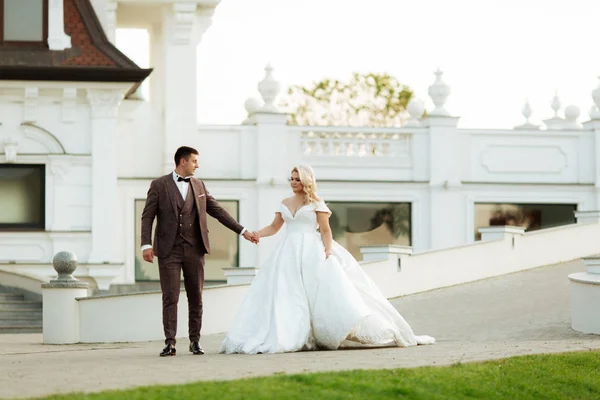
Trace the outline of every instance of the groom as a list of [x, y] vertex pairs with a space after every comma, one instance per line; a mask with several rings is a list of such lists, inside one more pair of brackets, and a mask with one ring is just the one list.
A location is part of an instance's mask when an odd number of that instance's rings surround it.
[[[187, 296], [189, 317], [188, 328], [190, 342], [189, 351], [196, 355], [205, 354], [199, 343], [202, 320], [202, 292], [204, 281], [204, 256], [210, 252], [207, 224], [207, 214], [215, 218], [225, 226], [253, 243], [258, 243], [257, 234], [248, 232], [223, 209], [207, 190], [203, 182], [193, 176], [198, 166], [198, 151], [190, 147], [182, 146], [176, 152], [174, 158], [176, 168], [173, 172], [152, 181], [141, 219], [141, 241], [144, 260], [152, 263], [155, 255], [158, 259], [160, 281], [162, 293], [162, 313], [166, 347], [161, 351], [160, 356], [176, 356], [177, 307], [180, 290], [180, 274], [183, 269], [184, 284]], [[153, 247], [151, 243], [152, 226], [156, 216], [157, 221]]]

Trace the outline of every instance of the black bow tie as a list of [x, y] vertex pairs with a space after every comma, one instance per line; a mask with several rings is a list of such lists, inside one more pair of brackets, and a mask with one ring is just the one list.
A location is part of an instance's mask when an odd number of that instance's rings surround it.
[[189, 183], [190, 182], [190, 178], [188, 177], [189, 178], [184, 178], [180, 176], [178, 178], [178, 182], [184, 181]]

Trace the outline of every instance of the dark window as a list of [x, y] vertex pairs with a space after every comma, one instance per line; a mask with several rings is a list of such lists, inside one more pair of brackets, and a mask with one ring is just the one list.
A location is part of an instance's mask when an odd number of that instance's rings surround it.
[[475, 240], [480, 240], [481, 236], [477, 229], [482, 227], [507, 225], [524, 227], [528, 231], [532, 231], [575, 223], [574, 212], [577, 206], [573, 204], [501, 204], [479, 203], [475, 205]]
[[0, 19], [0, 43], [31, 44], [45, 44], [47, 40], [48, 0], [0, 0], [0, 11], [3, 15]]
[[358, 260], [363, 260], [359, 247], [373, 245], [398, 245], [411, 246], [411, 203], [346, 202], [333, 202], [325, 202], [331, 210], [330, 224], [334, 240], [344, 247]]
[[0, 230], [45, 230], [45, 165], [8, 164], [0, 165]]

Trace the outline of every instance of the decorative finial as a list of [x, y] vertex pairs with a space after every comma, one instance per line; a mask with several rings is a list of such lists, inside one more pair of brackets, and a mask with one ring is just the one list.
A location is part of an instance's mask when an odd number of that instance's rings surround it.
[[244, 106], [248, 114], [246, 119], [243, 122], [243, 124], [254, 124], [255, 120], [254, 116], [257, 111], [259, 111], [262, 105], [261, 101], [256, 98], [252, 97], [250, 97], [245, 101]]
[[582, 128], [581, 127], [581, 123], [580, 125], [577, 120], [580, 114], [580, 109], [578, 106], [574, 105], [570, 105], [565, 108], [564, 112], [566, 121], [565, 128], [578, 129]]
[[525, 124], [530, 124], [530, 118], [532, 114], [532, 109], [528, 98], [526, 98], [525, 103], [522, 109], [522, 113], [526, 120]]
[[58, 274], [56, 281], [74, 281], [77, 279], [72, 276], [77, 267], [77, 258], [75, 254], [67, 251], [61, 251], [56, 254], [53, 258], [53, 266], [55, 270]]
[[47, 283], [42, 284], [42, 288], [88, 288], [88, 283], [80, 281], [72, 276], [77, 267], [77, 257], [74, 253], [66, 251], [60, 251], [52, 258], [53, 266], [58, 275], [56, 278]]
[[570, 105], [565, 108], [565, 118], [569, 121], [575, 121], [579, 116], [580, 112], [580, 108], [575, 105]]
[[522, 109], [522, 113], [526, 120], [524, 124], [515, 127], [515, 129], [539, 129], [538, 125], [531, 123], [530, 118], [533, 113], [533, 111], [528, 98], [526, 98]]
[[[590, 112], [590, 119], [595, 120], [600, 120], [600, 82], [599, 82], [598, 86], [591, 92], [593, 101], [594, 101], [595, 105]], [[600, 76], [597, 78], [600, 80]]]
[[551, 107], [554, 112], [554, 118], [560, 118], [558, 115], [558, 113], [561, 107], [561, 103], [560, 99], [558, 95], [558, 91], [556, 90], [555, 89], [555, 94], [553, 98], [551, 103]]
[[450, 88], [442, 79], [443, 72], [438, 68], [435, 72], [436, 78], [435, 82], [429, 87], [428, 93], [432, 100], [435, 106], [434, 110], [428, 115], [432, 116], [447, 116], [449, 115], [448, 111], [444, 108], [445, 103], [450, 93]]
[[276, 113], [280, 111], [277, 108], [274, 103], [280, 91], [281, 86], [279, 82], [273, 77], [272, 73], [273, 69], [269, 63], [265, 68], [266, 73], [264, 78], [258, 85], [258, 90], [263, 98], [264, 104], [261, 111]]
[[420, 99], [413, 95], [407, 105], [406, 110], [410, 114], [410, 119], [407, 121], [406, 126], [411, 126], [415, 127], [421, 125], [419, 121], [423, 114], [425, 110], [424, 102]]

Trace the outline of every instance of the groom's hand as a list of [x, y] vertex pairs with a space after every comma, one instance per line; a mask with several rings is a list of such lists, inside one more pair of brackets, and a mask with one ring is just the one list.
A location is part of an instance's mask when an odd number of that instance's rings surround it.
[[258, 237], [255, 233], [255, 232], [252, 233], [248, 231], [245, 231], [243, 235], [243, 236], [246, 240], [250, 241], [255, 244], [258, 244]]
[[153, 263], [154, 256], [154, 252], [152, 248], [148, 248], [150, 249], [145, 249], [143, 252], [143, 259], [148, 262]]

